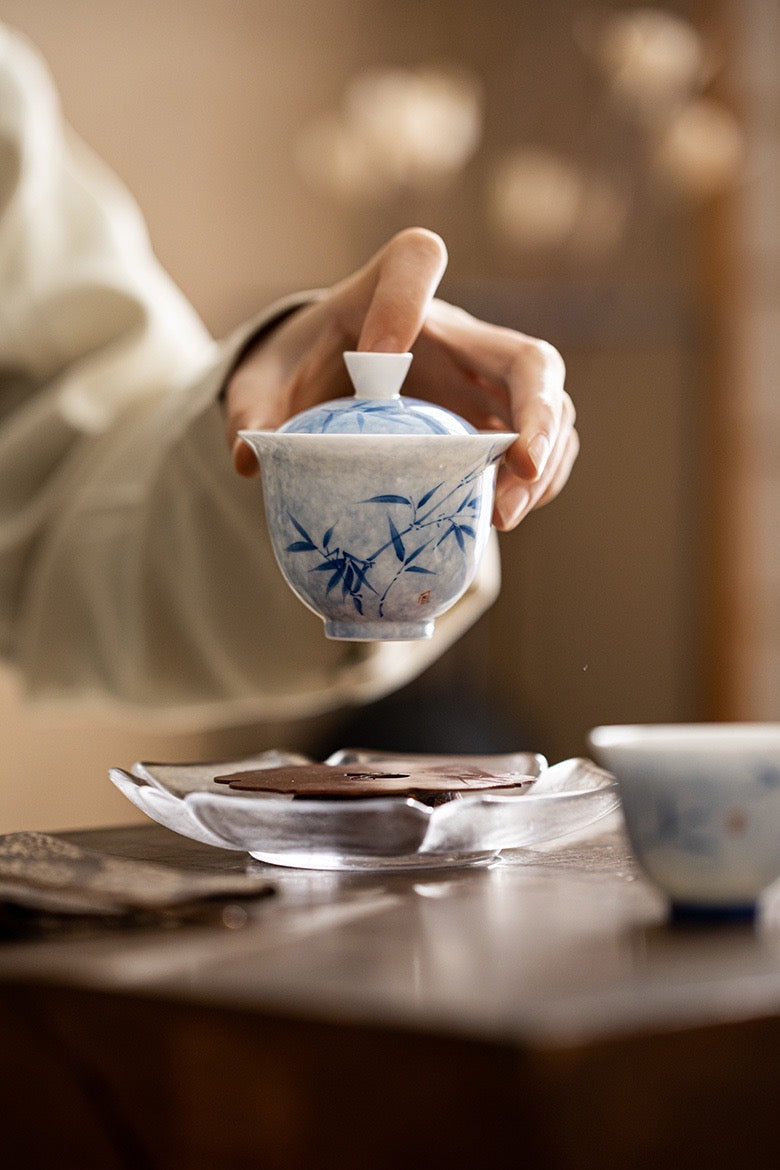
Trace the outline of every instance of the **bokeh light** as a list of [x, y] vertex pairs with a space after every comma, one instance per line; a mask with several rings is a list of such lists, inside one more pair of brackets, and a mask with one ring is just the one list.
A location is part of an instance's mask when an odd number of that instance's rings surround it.
[[659, 171], [684, 193], [696, 197], [707, 197], [717, 193], [735, 179], [744, 155], [743, 137], [737, 118], [725, 107], [711, 98], [700, 98], [686, 105], [671, 118], [660, 139], [655, 161]]
[[348, 87], [340, 113], [327, 115], [306, 127], [297, 144], [297, 162], [302, 173], [310, 183], [341, 198], [364, 200], [381, 198], [403, 189], [421, 190], [447, 183], [465, 166], [479, 145], [482, 125], [481, 88], [472, 75], [460, 70], [443, 71], [430, 68], [417, 70], [387, 69], [361, 73]]
[[657, 8], [645, 8], [615, 14], [604, 21], [596, 41], [596, 56], [614, 91], [641, 112], [650, 112], [658, 106], [666, 107], [697, 87], [705, 71], [705, 51], [702, 39], [693, 25], [678, 15]]

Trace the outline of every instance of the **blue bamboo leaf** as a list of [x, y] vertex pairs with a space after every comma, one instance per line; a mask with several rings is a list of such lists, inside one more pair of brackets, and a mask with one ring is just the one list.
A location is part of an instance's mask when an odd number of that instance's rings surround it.
[[461, 524], [459, 527], [460, 532], [464, 533], [472, 538], [476, 539], [476, 532], [470, 525]]
[[354, 605], [357, 612], [362, 615], [363, 613], [363, 609], [361, 599], [357, 596], [353, 594], [352, 599]]
[[367, 575], [369, 570], [373, 567], [373, 563], [367, 563], [361, 566], [355, 565], [356, 578], [353, 592], [357, 592], [365, 586], [369, 590], [376, 595], [378, 595], [377, 591], [368, 579]]
[[323, 536], [322, 541], [322, 547], [327, 548], [332, 537], [335, 526], [331, 526], [326, 532]]
[[323, 572], [332, 571], [335, 564], [339, 563], [329, 559], [328, 559], [315, 566], [311, 571], [318, 572]]
[[346, 570], [342, 583], [342, 593], [344, 597], [351, 589], [354, 579], [354, 572], [353, 568], [350, 564]]
[[420, 566], [407, 564], [404, 571], [432, 575], [436, 575], [434, 571]]
[[465, 551], [465, 542], [458, 526], [452, 523], [437, 543], [436, 547], [442, 544], [450, 535], [454, 535], [461, 549]]
[[429, 416], [425, 416], [422, 420], [427, 429], [433, 433], [440, 434], [449, 434], [450, 432], [446, 426]]
[[392, 518], [388, 515], [391, 539], [398, 560], [404, 561], [405, 555], [405, 548], [401, 537], [393, 522]]
[[392, 494], [382, 494], [360, 501], [363, 502], [396, 503], [401, 503], [411, 506], [412, 502], [409, 498], [400, 495]]
[[418, 502], [417, 507], [418, 509], [423, 507], [443, 485], [443, 481], [442, 481], [423, 495]]
[[338, 583], [342, 578], [344, 570], [344, 563], [339, 563], [330, 579], [326, 588], [326, 594], [330, 592]]
[[426, 541], [411, 553], [406, 559], [406, 566], [410, 565], [429, 545], [431, 541]]
[[296, 519], [292, 514], [289, 514], [292, 522], [299, 534], [315, 548], [314, 543], [310, 535]]
[[466, 497], [463, 502], [459, 505], [457, 512], [461, 511], [468, 507], [474, 507], [478, 502], [479, 497], [475, 495], [471, 495], [470, 497]]
[[286, 552], [316, 551], [316, 546], [310, 541], [297, 541], [287, 546]]
[[355, 588], [359, 589], [364, 583], [366, 574], [369, 566], [365, 564], [363, 565], [353, 564], [354, 577], [355, 581]]

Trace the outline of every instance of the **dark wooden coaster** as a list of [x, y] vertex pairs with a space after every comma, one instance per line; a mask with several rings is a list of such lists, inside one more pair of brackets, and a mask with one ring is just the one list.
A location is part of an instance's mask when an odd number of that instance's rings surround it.
[[427, 795], [458, 793], [527, 786], [533, 782], [533, 778], [519, 773], [494, 774], [475, 767], [455, 767], [450, 770], [427, 771], [424, 767], [412, 765], [405, 769], [384, 769], [373, 764], [356, 764], [345, 766], [321, 764], [307, 764], [275, 768], [247, 770], [215, 777], [215, 782], [240, 791], [253, 791], [316, 797]]

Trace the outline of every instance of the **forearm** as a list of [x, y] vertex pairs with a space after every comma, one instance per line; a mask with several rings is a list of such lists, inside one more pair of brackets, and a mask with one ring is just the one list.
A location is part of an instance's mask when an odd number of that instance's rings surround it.
[[0, 608], [0, 652], [15, 664], [30, 695], [61, 701], [98, 701], [172, 722], [225, 723], [238, 719], [300, 715], [379, 696], [411, 678], [473, 621], [496, 594], [497, 568], [493, 557], [468, 597], [443, 619], [432, 643], [365, 647], [327, 642], [319, 622], [291, 594], [275, 565], [264, 528], [260, 484], [242, 480], [233, 470], [218, 398], [227, 380], [264, 331], [312, 295], [306, 293], [273, 306], [219, 347], [154, 258], [137, 207], [112, 175], [62, 126], [51, 85], [37, 56], [0, 29], [0, 288]]
[[213, 402], [214, 379], [210, 373], [183, 404], [171, 399], [155, 404], [141, 403], [126, 414], [120, 427], [88, 439], [69, 455], [67, 491], [36, 544], [17, 617], [16, 661], [30, 695], [53, 702], [91, 701], [173, 724], [220, 724], [251, 719], [289, 718], [375, 698], [396, 688], [428, 665], [492, 603], [498, 587], [498, 563], [492, 544], [479, 577], [465, 599], [438, 622], [433, 642], [364, 646], [327, 641], [320, 622], [291, 593], [275, 564], [265, 527], [260, 484], [235, 475], [224, 440], [220, 408]]

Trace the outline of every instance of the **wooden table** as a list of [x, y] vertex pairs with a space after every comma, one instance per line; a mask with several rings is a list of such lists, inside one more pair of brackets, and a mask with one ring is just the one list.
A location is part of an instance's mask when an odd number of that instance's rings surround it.
[[[636, 875], [619, 824], [605, 833], [552, 848], [523, 851], [492, 867], [399, 875], [342, 875], [269, 869], [277, 895], [250, 905], [248, 919], [238, 930], [220, 923], [154, 930], [74, 932], [0, 944], [0, 1081], [3, 1105], [0, 1156], [6, 1170], [170, 1167], [175, 1170], [454, 1167], [598, 1168], [779, 1166], [780, 1149], [777, 1095], [780, 1066], [780, 898], [769, 892], [755, 925], [684, 928], [667, 923], [665, 903]], [[188, 867], [244, 867], [245, 856], [201, 846], [152, 825], [66, 835], [91, 848]]]

